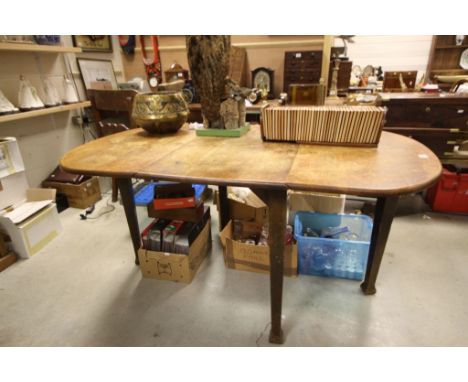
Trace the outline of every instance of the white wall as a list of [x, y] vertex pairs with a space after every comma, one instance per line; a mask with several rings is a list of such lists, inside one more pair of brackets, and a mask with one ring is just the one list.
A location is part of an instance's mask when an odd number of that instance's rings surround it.
[[[363, 69], [366, 65], [381, 66], [384, 71], [418, 70], [418, 79], [426, 71], [431, 45], [432, 35], [375, 35], [371, 36], [365, 35], [353, 36], [354, 43], [348, 44], [348, 55], [353, 62], [353, 65], [359, 65]], [[342, 39], [335, 38], [335, 46], [342, 46]]]
[[[83, 143], [83, 137], [81, 129], [71, 123], [72, 116], [79, 114], [79, 111], [71, 111], [15, 121], [0, 123], [0, 136], [13, 136], [17, 138], [25, 164], [27, 177], [30, 186], [35, 187], [39, 185], [57, 165], [61, 157], [69, 150]], [[52, 79], [58, 89], [62, 88], [63, 75], [69, 72], [69, 64], [72, 69], [79, 91], [81, 99], [85, 99], [84, 93], [81, 89], [81, 81], [76, 63], [76, 55], [71, 53], [63, 54], [54, 54], [19, 52], [11, 52], [1, 51], [0, 56], [0, 88], [8, 99], [16, 105], [19, 85], [19, 75], [23, 74], [36, 88], [41, 96], [43, 95], [42, 84], [42, 78], [46, 76]], [[122, 66], [120, 56], [118, 41], [113, 36], [113, 53], [83, 53], [79, 56], [113, 60], [118, 80], [122, 80], [121, 75]], [[71, 36], [61, 36], [65, 46], [72, 46]]]

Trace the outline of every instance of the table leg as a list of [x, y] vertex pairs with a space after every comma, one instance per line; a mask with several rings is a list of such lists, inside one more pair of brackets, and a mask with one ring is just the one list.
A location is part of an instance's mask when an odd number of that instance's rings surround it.
[[138, 253], [141, 243], [140, 233], [137, 216], [135, 203], [134, 202], [134, 197], [132, 183], [130, 178], [116, 178], [117, 185], [119, 189], [122, 199], [123, 205], [125, 212], [128, 225], [134, 249], [135, 257], [135, 264], [139, 265]]
[[387, 197], [381, 197], [377, 199], [374, 218], [367, 268], [364, 282], [361, 284], [361, 288], [364, 294], [369, 295], [375, 294], [376, 292], [375, 284], [383, 255], [396, 209], [398, 200], [398, 196], [389, 196]]
[[283, 284], [283, 267], [284, 259], [286, 215], [287, 205], [287, 190], [268, 190], [265, 197], [269, 210], [269, 236], [270, 258], [270, 283], [271, 305], [271, 329], [269, 339], [270, 343], [281, 344], [284, 342], [283, 332], [281, 326], [282, 298]]
[[228, 224], [230, 217], [229, 208], [229, 204], [227, 196], [227, 187], [225, 186], [218, 186], [219, 194], [219, 202], [220, 220], [219, 225], [220, 223], [220, 231], [224, 229], [224, 227]]

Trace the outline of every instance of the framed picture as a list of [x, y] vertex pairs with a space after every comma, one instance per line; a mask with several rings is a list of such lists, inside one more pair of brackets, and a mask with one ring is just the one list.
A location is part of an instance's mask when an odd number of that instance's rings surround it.
[[85, 52], [111, 52], [113, 51], [112, 47], [111, 36], [107, 35], [72, 35], [73, 42], [73, 46], [81, 48]]
[[77, 58], [78, 67], [79, 67], [84, 86], [86, 90], [92, 89], [103, 90], [118, 90], [118, 85], [113, 66], [111, 60], [91, 59], [83, 58]]

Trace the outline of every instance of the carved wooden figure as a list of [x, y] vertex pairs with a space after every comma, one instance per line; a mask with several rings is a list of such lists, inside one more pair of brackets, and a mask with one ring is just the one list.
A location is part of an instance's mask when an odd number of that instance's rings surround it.
[[186, 41], [188, 56], [188, 61], [193, 83], [200, 97], [201, 109], [204, 119], [205, 128], [225, 128], [220, 113], [220, 108], [222, 100], [225, 95], [225, 80], [228, 74], [229, 69], [230, 43], [230, 36], [220, 35], [213, 35], [197, 36], [191, 35], [186, 37]]

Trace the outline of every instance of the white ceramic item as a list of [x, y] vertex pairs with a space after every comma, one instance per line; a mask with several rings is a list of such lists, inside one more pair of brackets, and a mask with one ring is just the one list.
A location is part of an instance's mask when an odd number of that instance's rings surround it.
[[65, 90], [64, 93], [65, 95], [63, 101], [65, 104], [75, 103], [79, 101], [73, 81], [69, 79], [65, 76], [64, 79], [64, 86]]
[[19, 109], [14, 106], [6, 97], [0, 89], [0, 115], [15, 113], [19, 111]]
[[44, 104], [39, 97], [36, 88], [33, 87], [29, 81], [22, 76], [20, 76], [20, 85], [18, 97], [18, 101], [19, 107], [21, 111], [26, 111], [43, 108]]
[[57, 106], [61, 104], [61, 100], [57, 89], [50, 79], [46, 78], [43, 82], [44, 82], [44, 88], [45, 96], [44, 103], [46, 107], [50, 107]]
[[468, 49], [465, 49], [462, 53], [460, 59], [460, 67], [466, 70], [467, 68], [468, 70]]

